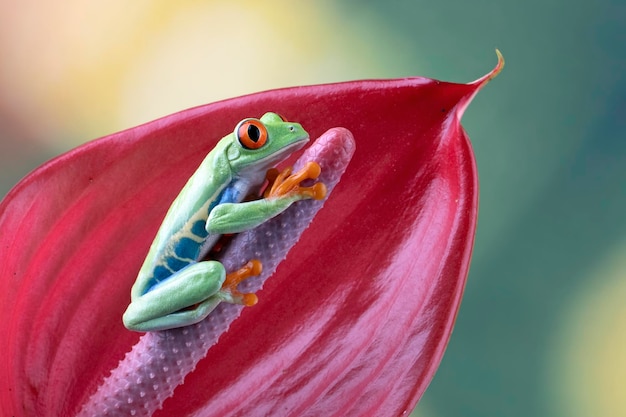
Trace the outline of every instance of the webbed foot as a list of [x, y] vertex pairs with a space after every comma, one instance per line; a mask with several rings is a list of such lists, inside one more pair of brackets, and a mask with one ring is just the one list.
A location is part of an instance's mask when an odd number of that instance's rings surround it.
[[260, 275], [262, 271], [262, 265], [259, 260], [253, 259], [248, 262], [248, 263], [238, 270], [227, 274], [220, 291], [224, 294], [231, 298], [230, 302], [247, 306], [255, 305], [258, 301], [258, 297], [253, 293], [242, 293], [237, 288], [241, 282], [251, 277]]

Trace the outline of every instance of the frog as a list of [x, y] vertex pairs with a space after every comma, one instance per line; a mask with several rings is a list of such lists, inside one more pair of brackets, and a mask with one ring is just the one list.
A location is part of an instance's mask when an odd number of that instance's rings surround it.
[[[232, 133], [224, 136], [206, 156], [188, 180], [169, 208], [150, 247], [131, 289], [131, 301], [122, 317], [123, 324], [129, 330], [141, 332], [166, 330], [192, 325], [204, 319], [222, 302], [249, 306], [256, 305], [258, 298], [255, 293], [242, 293], [237, 288], [239, 283], [262, 272], [262, 263], [252, 258], [238, 270], [228, 273], [220, 261], [205, 258], [222, 236], [236, 234], [256, 227], [281, 213], [297, 201], [308, 199], [323, 199], [326, 193], [325, 185], [319, 181], [307, 186], [301, 185], [304, 180], [314, 180], [320, 175], [320, 168], [315, 161], [308, 162], [299, 172], [292, 173], [290, 167], [278, 172], [276, 166], [308, 143], [309, 135], [299, 123], [291, 122], [277, 113], [267, 112], [260, 118], [246, 118], [237, 123]], [[250, 200], [249, 195], [257, 195], [261, 197]], [[260, 192], [265, 184], [265, 193]]]

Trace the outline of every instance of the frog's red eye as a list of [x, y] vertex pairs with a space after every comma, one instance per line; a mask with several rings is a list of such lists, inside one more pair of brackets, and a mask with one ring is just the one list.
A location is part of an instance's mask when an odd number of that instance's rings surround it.
[[238, 140], [244, 148], [253, 150], [261, 148], [266, 143], [268, 135], [266, 127], [261, 121], [254, 119], [249, 119], [242, 122], [238, 127], [235, 132]]

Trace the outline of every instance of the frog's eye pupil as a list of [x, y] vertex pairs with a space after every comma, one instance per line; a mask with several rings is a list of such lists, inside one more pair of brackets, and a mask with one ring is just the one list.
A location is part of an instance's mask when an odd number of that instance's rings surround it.
[[248, 119], [240, 122], [235, 130], [235, 134], [242, 147], [246, 149], [253, 150], [263, 147], [267, 141], [268, 135], [267, 129], [261, 121], [256, 119]]
[[248, 136], [253, 142], [257, 143], [260, 137], [260, 131], [258, 127], [254, 125], [250, 124], [248, 127]]

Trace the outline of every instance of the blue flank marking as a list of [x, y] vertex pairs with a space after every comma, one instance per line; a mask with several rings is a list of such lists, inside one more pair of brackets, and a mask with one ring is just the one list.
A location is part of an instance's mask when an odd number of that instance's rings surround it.
[[167, 267], [170, 269], [175, 271], [179, 271], [190, 264], [188, 261], [175, 258], [168, 258], [167, 261]]
[[208, 233], [205, 228], [206, 222], [201, 220], [197, 220], [193, 225], [191, 229], [191, 232], [195, 235], [202, 238], [206, 238], [208, 235]]
[[[198, 256], [200, 247], [199, 243], [192, 239], [187, 237], [184, 237], [179, 240], [174, 249], [174, 252], [177, 257], [189, 259], [196, 260]], [[169, 265], [169, 259], [164, 259], [168, 263]], [[180, 269], [180, 268], [173, 270], [176, 271]]]
[[154, 270], [153, 277], [149, 289], [144, 292], [148, 292], [153, 286], [159, 282], [164, 280], [171, 276], [171, 271], [170, 271], [165, 267], [161, 265], [157, 265]]
[[[192, 262], [184, 261], [173, 257], [161, 259], [159, 263], [154, 267], [153, 275], [147, 284], [144, 294], [152, 290], [158, 283], [170, 278], [173, 274], [172, 271], [178, 272]], [[197, 260], [202, 243], [187, 237], [183, 237], [174, 246], [174, 252], [177, 257], [181, 258]], [[208, 208], [208, 214], [217, 205], [225, 203], [240, 202], [245, 196], [241, 196], [241, 190], [231, 182], [221, 193]], [[208, 236], [204, 221], [196, 221], [191, 228], [192, 233], [203, 240]]]

